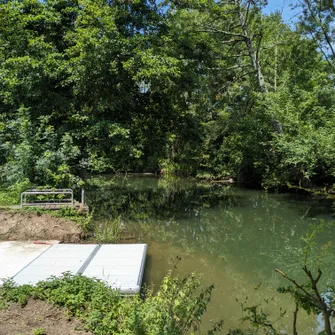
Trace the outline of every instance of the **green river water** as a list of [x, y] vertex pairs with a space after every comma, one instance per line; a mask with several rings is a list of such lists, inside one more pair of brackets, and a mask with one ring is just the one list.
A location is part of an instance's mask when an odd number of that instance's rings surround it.
[[[243, 189], [232, 186], [219, 185], [180, 179], [157, 178], [150, 176], [104, 176], [91, 179], [86, 201], [93, 208], [98, 219], [111, 218], [121, 215], [122, 222], [133, 237], [132, 241], [148, 243], [148, 254], [144, 278], [145, 283], [158, 285], [168, 270], [174, 267], [178, 255], [181, 259], [177, 266], [176, 275], [182, 275], [195, 272], [201, 275], [203, 285], [214, 284], [215, 287], [208, 310], [203, 320], [202, 329], [206, 330], [215, 321], [223, 319], [225, 329], [240, 327], [244, 329], [248, 325], [241, 322], [242, 313], [241, 304], [247, 299], [247, 306], [262, 304], [264, 310], [270, 313], [272, 322], [277, 319], [281, 308], [287, 310], [287, 314], [275, 324], [284, 333], [291, 333], [293, 303], [291, 297], [275, 292], [278, 286], [287, 284], [273, 269], [279, 268], [299, 280], [305, 280], [302, 272], [303, 252], [304, 243], [302, 239], [311, 229], [311, 225], [333, 221], [332, 201], [320, 200], [305, 196], [289, 194], [274, 194], [261, 191]], [[320, 262], [324, 271], [323, 283], [333, 283], [335, 266], [335, 251], [332, 245]], [[300, 334], [316, 334], [320, 330], [319, 319], [300, 312], [298, 327]], [[335, 227], [329, 227], [318, 238], [311, 260], [320, 256], [323, 244], [335, 240]]]

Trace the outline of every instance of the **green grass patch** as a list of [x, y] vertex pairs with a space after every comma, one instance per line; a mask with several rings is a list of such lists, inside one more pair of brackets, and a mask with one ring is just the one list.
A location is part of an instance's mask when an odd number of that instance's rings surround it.
[[43, 329], [45, 328], [37, 328], [33, 330], [33, 335], [45, 335], [47, 334], [45, 330]]
[[118, 218], [114, 219], [110, 219], [108, 220], [106, 219], [100, 222], [95, 222], [93, 226], [93, 232], [94, 240], [98, 242], [99, 243], [114, 243], [120, 240], [122, 229], [121, 217], [119, 216]]
[[118, 334], [139, 334], [154, 335], [158, 334], [175, 335], [189, 334], [193, 327], [199, 328], [201, 317], [205, 311], [210, 299], [213, 286], [200, 290], [200, 280], [193, 274], [183, 278], [173, 277], [170, 271], [162, 282], [157, 294], [153, 294], [152, 290], [146, 290], [144, 300], [138, 295], [130, 297], [124, 297], [119, 292], [108, 287], [104, 282], [82, 276], [76, 276], [66, 273], [60, 278], [53, 277], [49, 280], [40, 282], [35, 286], [26, 285], [16, 286], [13, 281], [6, 281], [0, 289], [0, 300], [3, 305], [9, 302], [14, 302], [25, 305], [29, 298], [45, 300], [55, 305], [64, 307], [69, 318], [76, 317], [83, 321], [85, 329], [97, 335]]

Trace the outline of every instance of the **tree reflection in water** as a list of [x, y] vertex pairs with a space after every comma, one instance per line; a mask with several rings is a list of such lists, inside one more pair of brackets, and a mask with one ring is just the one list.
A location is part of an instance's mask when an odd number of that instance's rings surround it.
[[[235, 187], [174, 178], [161, 178], [142, 176], [131, 176], [125, 177], [105, 176], [88, 179], [87, 203], [95, 210], [96, 218], [112, 218], [120, 215], [128, 230], [134, 233], [139, 241], [149, 243], [149, 254], [146, 275], [146, 282], [158, 283], [171, 265], [171, 259], [178, 255], [183, 258], [178, 270], [182, 274], [196, 271], [204, 274], [204, 284], [212, 284], [216, 287], [206, 320], [224, 318], [227, 327], [239, 326], [241, 309], [235, 298], [243, 299], [248, 296], [250, 300], [261, 302], [272, 300], [265, 307], [278, 314], [280, 306], [289, 309], [294, 308], [288, 297], [276, 293], [275, 288], [284, 282], [273, 272], [274, 268], [281, 268], [297, 279], [304, 278], [301, 269], [303, 254], [303, 243], [302, 238], [309, 230], [310, 225], [319, 223], [321, 218], [327, 221], [332, 221], [331, 202], [296, 195], [267, 193], [260, 191], [242, 189]], [[333, 246], [327, 257], [323, 258], [324, 281], [328, 282], [334, 278], [335, 252]], [[301, 326], [306, 334], [314, 332], [317, 322], [312, 318], [300, 317]], [[319, 239], [315, 249], [319, 249], [320, 245], [335, 238], [335, 229], [330, 228]], [[288, 331], [291, 326], [291, 312], [282, 319], [282, 329]], [[253, 289], [262, 283], [258, 291]]]

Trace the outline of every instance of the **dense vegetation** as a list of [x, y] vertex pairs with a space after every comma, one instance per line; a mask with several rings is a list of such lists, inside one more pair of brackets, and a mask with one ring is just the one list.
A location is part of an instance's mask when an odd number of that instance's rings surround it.
[[[46, 281], [39, 282], [35, 287], [29, 285], [17, 286], [11, 281], [7, 281], [0, 289], [0, 308], [7, 308], [9, 302], [14, 302], [26, 305], [28, 298], [41, 299], [65, 308], [68, 317], [79, 317], [84, 323], [84, 328], [93, 332], [97, 335], [122, 334], [154, 335], [158, 334], [175, 335], [188, 334], [194, 330], [199, 329], [201, 315], [205, 312], [213, 287], [209, 287], [202, 290], [199, 289], [200, 283], [197, 277], [193, 275], [180, 279], [172, 276], [170, 272], [163, 280], [157, 293], [153, 295], [151, 290], [146, 290], [146, 300], [141, 299], [139, 295], [131, 297], [124, 297], [116, 290], [112, 290], [101, 281], [81, 276], [74, 276], [66, 273], [60, 278], [51, 278]], [[221, 323], [213, 324], [213, 329], [207, 332], [208, 335], [214, 334], [215, 330], [221, 328]]]
[[267, 187], [281, 187], [288, 184], [317, 185], [332, 185], [335, 177], [335, 150], [334, 27], [335, 9], [332, 1], [310, 0], [299, 1], [301, 13], [294, 27], [285, 24], [279, 12], [268, 16], [261, 13], [264, 1], [239, 0], [219, 1], [186, 0], [158, 2], [142, 0], [129, 1], [117, 0], [1, 0], [0, 5], [0, 170], [2, 182], [10, 186], [18, 182], [57, 186], [77, 185], [85, 172], [130, 171], [170, 172], [207, 178], [235, 177], [240, 182]]

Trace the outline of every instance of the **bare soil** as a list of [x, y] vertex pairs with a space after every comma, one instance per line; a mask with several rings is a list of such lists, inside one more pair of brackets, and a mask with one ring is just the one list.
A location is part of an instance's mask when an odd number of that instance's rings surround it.
[[0, 240], [4, 241], [8, 240], [12, 241], [19, 240], [58, 240], [61, 242], [73, 243], [80, 242], [84, 235], [82, 229], [72, 221], [61, 218], [58, 218], [45, 214], [38, 215], [34, 213], [22, 213], [3, 210], [0, 213]]
[[0, 310], [0, 335], [33, 335], [35, 330], [42, 327], [46, 335], [94, 335], [90, 332], [83, 331], [83, 327], [80, 321], [74, 319], [68, 320], [64, 309], [51, 305], [45, 301], [29, 299], [27, 305], [23, 307], [18, 304], [11, 304], [8, 309]]

